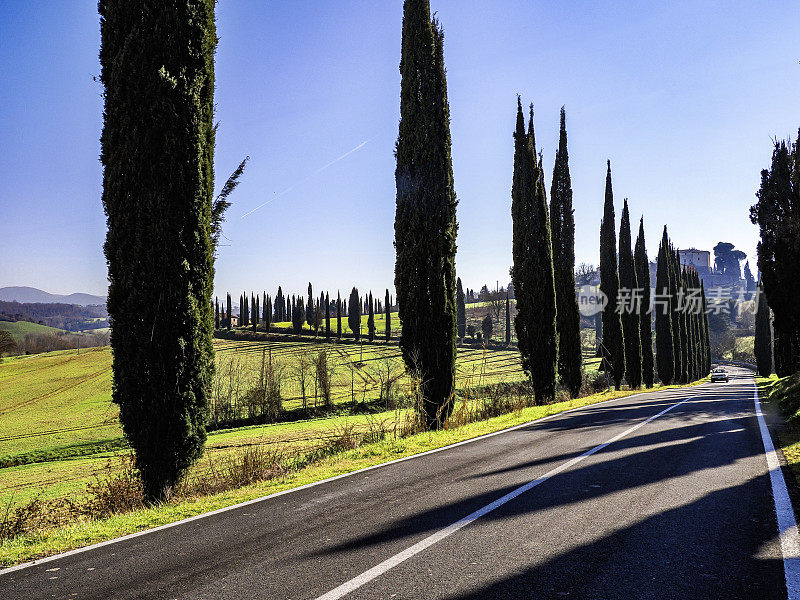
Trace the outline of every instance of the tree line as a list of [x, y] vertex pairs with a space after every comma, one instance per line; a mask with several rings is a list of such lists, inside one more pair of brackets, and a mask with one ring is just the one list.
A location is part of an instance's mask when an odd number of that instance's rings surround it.
[[[331, 300], [328, 292], [322, 292], [318, 298], [314, 296], [313, 287], [309, 282], [307, 297], [297, 295], [285, 296], [280, 285], [274, 299], [264, 291], [261, 295], [243, 293], [239, 297], [238, 327], [269, 332], [275, 324], [288, 322], [295, 334], [300, 334], [308, 325], [308, 330], [318, 336], [322, 330], [326, 339], [343, 337], [342, 319], [345, 318], [354, 338], [359, 341], [362, 336], [362, 315], [368, 315], [366, 330], [363, 334], [369, 341], [374, 341], [379, 334], [375, 320], [375, 315], [384, 315], [384, 330], [382, 334], [387, 341], [392, 338], [392, 298], [387, 287], [383, 301], [373, 297], [371, 290], [366, 296], [361, 296], [357, 288], [353, 287], [348, 299], [343, 300], [338, 290], [336, 300]], [[214, 319], [215, 329], [233, 330], [233, 307], [231, 295], [227, 292], [225, 304], [221, 305], [217, 297], [214, 301]]]
[[[231, 328], [233, 298], [227, 293], [224, 307], [212, 296], [215, 254], [229, 194], [236, 187], [247, 157], [214, 198], [214, 55], [217, 44], [214, 0], [189, 0], [173, 5], [154, 0], [100, 0], [101, 32], [100, 79], [104, 87], [103, 131], [101, 135], [102, 199], [108, 226], [105, 247], [109, 278], [108, 311], [113, 324], [113, 401], [120, 406], [120, 422], [135, 453], [147, 503], [165, 501], [180, 478], [202, 453], [207, 435], [210, 388], [214, 370], [213, 327]], [[456, 294], [455, 254], [458, 227], [452, 163], [443, 28], [431, 13], [429, 0], [404, 0], [402, 23], [400, 117], [396, 147], [395, 279], [396, 303], [403, 328], [400, 346], [405, 365], [419, 386], [419, 412], [429, 430], [443, 426], [454, 407], [456, 344], [464, 294]], [[553, 400], [558, 378], [575, 394], [582, 380], [578, 314], [574, 278], [574, 230], [564, 111], [548, 208], [541, 154], [537, 155], [531, 108], [528, 127], [518, 98], [512, 190], [513, 248], [512, 282], [518, 310], [514, 321], [523, 366], [532, 383], [537, 403]], [[356, 335], [361, 336], [361, 314], [367, 314], [367, 336], [375, 337], [375, 299], [353, 288], [348, 300], [332, 303], [328, 293], [316, 297], [310, 284], [306, 296], [240, 294], [239, 307], [243, 327], [290, 321], [297, 332], [306, 325], [332, 336], [330, 320], [336, 315], [338, 336], [343, 315]], [[618, 383], [626, 372], [634, 386], [641, 375], [647, 383], [646, 352], [641, 351], [643, 323], [603, 312], [603, 362]], [[638, 262], [626, 255], [618, 273], [613, 241], [614, 228], [609, 166], [606, 200], [611, 212], [604, 217], [601, 238], [601, 285], [614, 303], [621, 287], [630, 283]], [[680, 378], [700, 347], [693, 332], [701, 324], [680, 318], [672, 326], [673, 362], [680, 353]], [[690, 275], [673, 267], [670, 290]], [[387, 297], [383, 308], [388, 318], [392, 300]]]

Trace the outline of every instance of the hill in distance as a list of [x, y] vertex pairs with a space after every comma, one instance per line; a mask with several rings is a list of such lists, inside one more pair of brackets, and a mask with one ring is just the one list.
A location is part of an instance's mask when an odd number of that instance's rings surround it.
[[75, 293], [67, 295], [61, 295], [51, 294], [35, 287], [6, 287], [0, 288], [0, 301], [27, 303], [57, 303], [78, 305], [82, 306], [99, 305], [105, 305], [106, 301], [105, 297], [81, 293]]

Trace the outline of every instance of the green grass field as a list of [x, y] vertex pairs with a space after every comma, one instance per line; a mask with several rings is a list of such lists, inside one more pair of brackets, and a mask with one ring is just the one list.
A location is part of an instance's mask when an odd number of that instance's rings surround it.
[[63, 333], [63, 330], [39, 324], [22, 321], [13, 322], [5, 321], [0, 321], [0, 330], [9, 331], [16, 342], [24, 340], [25, 336], [32, 333], [43, 334], [50, 334]]
[[[0, 367], [0, 464], [25, 463], [0, 469], [0, 503], [24, 503], [36, 495], [48, 498], [79, 494], [111, 457], [125, 450], [116, 406], [111, 401], [111, 351], [108, 347], [56, 352], [6, 360]], [[271, 353], [275, 366], [281, 366], [284, 372], [281, 390], [286, 410], [300, 409], [303, 402], [295, 366], [302, 356], [311, 356], [323, 348], [330, 351], [334, 402], [345, 411], [352, 404], [371, 403], [372, 411], [381, 411], [376, 403], [386, 371], [399, 376], [397, 386], [409, 384], [396, 343], [364, 344], [326, 344], [321, 342], [287, 339], [273, 342], [217, 340], [215, 344], [220, 385], [225, 385], [225, 370], [236, 364], [244, 387], [252, 384], [259, 376], [262, 358]], [[209, 455], [228, 452], [250, 444], [270, 444], [288, 451], [301, 450], [317, 444], [344, 426], [365, 427], [369, 419], [396, 419], [395, 410], [372, 414], [352, 414], [211, 432], [208, 442]], [[457, 364], [457, 384], [464, 398], [466, 390], [490, 383], [524, 381], [517, 350], [459, 348]], [[313, 382], [309, 379], [306, 388], [308, 407], [322, 401], [314, 395]], [[598, 359], [586, 358], [587, 373], [596, 370]]]

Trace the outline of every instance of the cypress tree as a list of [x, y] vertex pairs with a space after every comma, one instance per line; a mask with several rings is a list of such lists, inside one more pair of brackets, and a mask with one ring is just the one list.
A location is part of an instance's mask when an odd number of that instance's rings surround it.
[[232, 318], [231, 320], [232, 312], [232, 302], [230, 294], [231, 293], [227, 293], [226, 304], [226, 326], [229, 331], [232, 327]]
[[674, 370], [673, 381], [680, 384], [683, 380], [683, 362], [684, 358], [682, 350], [681, 339], [680, 312], [680, 308], [678, 304], [679, 292], [681, 285], [679, 263], [676, 262], [676, 255], [671, 243], [668, 246], [667, 258], [670, 270], [670, 288], [669, 292], [670, 304], [670, 316], [672, 323], [672, 341], [674, 360]]
[[108, 266], [109, 287], [107, 305], [112, 324], [111, 341], [113, 352], [113, 401], [120, 406], [120, 420], [126, 437], [135, 452], [146, 502], [166, 500], [180, 477], [202, 453], [206, 437], [211, 382], [214, 371], [212, 292], [214, 271], [213, 208], [214, 99], [215, 3], [211, 0], [189, 0], [175, 5], [149, 0], [100, 0], [101, 30], [100, 79], [105, 88], [104, 124], [101, 140], [101, 161], [104, 169], [102, 200], [109, 227], [104, 248]]
[[342, 333], [342, 319], [341, 321], [342, 313], [342, 303], [340, 293], [337, 289], [337, 305], [336, 303], [337, 311], [337, 338], [341, 339]]
[[575, 290], [575, 277], [574, 224], [571, 179], [569, 168], [565, 116], [565, 110], [562, 106], [560, 117], [560, 138], [555, 160], [551, 189], [550, 217], [557, 306], [557, 319], [559, 359], [558, 370], [560, 378], [572, 397], [577, 397], [582, 383], [582, 348], [580, 336], [580, 317]]
[[654, 304], [655, 318], [656, 364], [659, 378], [663, 385], [670, 385], [675, 377], [675, 360], [673, 328], [671, 309], [672, 272], [671, 267], [671, 253], [669, 249], [669, 239], [666, 226], [665, 225], [657, 257], [656, 286], [656, 296], [660, 302]]
[[681, 306], [679, 299], [686, 297], [686, 287], [685, 268], [681, 267], [678, 252], [679, 251], [675, 250], [675, 263], [677, 267], [679, 287], [678, 294], [675, 298], [679, 325], [679, 340], [681, 360], [680, 365], [680, 383], [687, 383], [689, 380], [690, 364], [690, 356], [689, 352], [687, 324], [685, 304]]
[[516, 127], [514, 134], [515, 146], [512, 188], [513, 264], [511, 271], [517, 310], [514, 323], [522, 365], [533, 385], [536, 402], [542, 404], [553, 400], [555, 393], [558, 358], [557, 313], [550, 224], [542, 179], [536, 159], [532, 114], [528, 132], [526, 133], [521, 101], [518, 96]]
[[507, 292], [505, 312], [506, 319], [505, 336], [506, 345], [509, 345], [511, 341], [511, 330], [510, 307], [510, 300]]
[[458, 338], [463, 339], [466, 331], [466, 318], [464, 294], [460, 277], [458, 277], [456, 284], [457, 321], [457, 334]]
[[327, 291], [325, 294], [325, 319], [326, 339], [330, 339], [331, 333], [331, 318], [330, 303], [329, 294]]
[[385, 297], [385, 338], [387, 342], [391, 339], [391, 313], [390, 298], [388, 289], [387, 287]]
[[611, 171], [609, 159], [607, 169], [603, 220], [601, 222], [600, 249], [600, 289], [607, 299], [607, 303], [602, 312], [602, 348], [603, 355], [602, 370], [610, 373], [615, 385], [615, 389], [619, 390], [625, 370], [625, 350], [621, 319], [617, 311], [619, 284], [619, 276], [617, 268], [617, 252]]
[[453, 181], [448, 103], [443, 50], [444, 34], [436, 19], [431, 19], [429, 0], [405, 0], [404, 7], [401, 61], [401, 117], [397, 142], [395, 242], [396, 251], [395, 284], [398, 296], [399, 316], [403, 326], [400, 348], [407, 368], [420, 378], [423, 416], [429, 429], [438, 428], [445, 422], [452, 408], [456, 353], [455, 259], [457, 226], [456, 215], [457, 201]]
[[762, 171], [761, 185], [757, 195], [758, 201], [751, 209], [751, 220], [760, 226], [760, 240], [758, 246], [758, 265], [762, 287], [772, 312], [774, 368], [779, 377], [788, 376], [800, 370], [800, 317], [795, 303], [800, 294], [800, 245], [796, 244], [800, 225], [800, 145], [795, 143], [792, 153], [785, 141], [775, 143], [770, 170]]
[[[624, 308], [621, 317], [622, 324], [626, 367], [625, 376], [629, 386], [634, 390], [642, 386], [642, 354], [640, 324], [640, 317], [641, 307], [634, 302], [634, 306]], [[620, 287], [628, 289], [632, 299], [640, 287], [637, 277], [632, 245], [629, 210], [627, 199], [624, 199], [619, 238], [619, 273]]]
[[375, 326], [374, 313], [374, 309], [373, 296], [370, 290], [368, 298], [368, 319], [367, 323], [369, 340], [370, 342], [374, 341], [376, 327]]
[[757, 308], [755, 318], [755, 333], [754, 350], [758, 372], [763, 377], [769, 376], [772, 372], [772, 331], [770, 313], [770, 309], [767, 303], [761, 284], [759, 283], [756, 289], [756, 298]]
[[259, 314], [259, 304], [258, 306], [259, 297], [257, 296], [253, 297], [251, 294], [251, 301], [252, 325], [254, 333], [257, 330]]
[[314, 306], [314, 301], [313, 294], [312, 285], [309, 281], [308, 288], [308, 297], [307, 302], [306, 317], [309, 329], [313, 329], [315, 325], [314, 320], [315, 313]]
[[359, 295], [357, 288], [353, 287], [351, 292], [349, 301], [348, 322], [349, 327], [357, 342], [360, 338], [361, 318]]
[[639, 322], [642, 353], [642, 374], [644, 383], [647, 388], [651, 388], [654, 383], [654, 361], [652, 331], [651, 300], [651, 286], [649, 262], [646, 250], [643, 216], [640, 220], [639, 230], [635, 245], [634, 258], [638, 286], [642, 289], [642, 300], [639, 312]]
[[215, 329], [219, 330], [220, 326], [220, 319], [219, 304], [218, 299], [219, 298], [215, 297]]

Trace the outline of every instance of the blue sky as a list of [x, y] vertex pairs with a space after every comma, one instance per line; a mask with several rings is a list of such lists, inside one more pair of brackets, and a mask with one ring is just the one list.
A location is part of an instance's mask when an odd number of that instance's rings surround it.
[[[559, 108], [566, 105], [575, 212], [577, 262], [597, 263], [606, 158], [611, 158], [618, 220], [623, 197], [628, 197], [635, 220], [643, 213], [651, 258], [665, 223], [677, 245], [711, 249], [719, 240], [730, 241], [754, 259], [758, 232], [747, 217], [762, 170], [769, 163], [772, 136], [795, 138], [800, 124], [800, 53], [795, 42], [800, 10], [795, 2], [677, 1], [670, 3], [432, 0], [444, 28], [459, 225], [457, 269], [467, 287], [507, 280], [511, 257], [510, 196], [516, 93], [535, 105], [536, 134], [549, 186], [557, 140]], [[216, 159], [219, 186], [246, 154], [252, 158], [228, 215], [217, 263], [216, 293], [278, 288], [303, 293], [310, 279], [316, 289], [381, 291], [393, 283], [394, 147], [399, 116], [400, 0], [221, 0], [218, 5], [217, 116], [220, 123]], [[5, 0], [0, 6], [0, 104], [3, 114], [0, 141], [0, 210], [5, 228], [0, 244], [0, 285], [30, 285], [56, 293], [106, 293], [99, 144], [102, 104], [98, 62], [99, 26], [95, 2], [56, 0], [39, 3]]]

